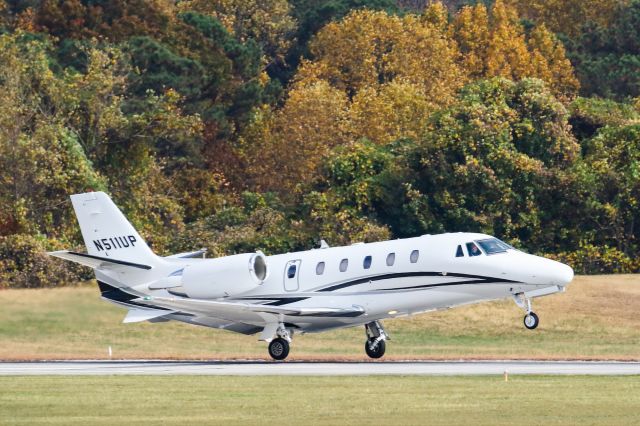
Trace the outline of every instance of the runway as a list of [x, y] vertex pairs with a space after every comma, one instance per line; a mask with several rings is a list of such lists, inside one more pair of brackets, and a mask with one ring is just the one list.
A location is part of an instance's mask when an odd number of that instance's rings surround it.
[[242, 376], [319, 376], [412, 375], [436, 376], [441, 375], [459, 376], [488, 375], [501, 375], [507, 372], [511, 375], [640, 375], [640, 362], [543, 361], [463, 361], [351, 362], [311, 362], [201, 361], [168, 361], [146, 360], [116, 361], [87, 361], [0, 362], [0, 376], [35, 375], [183, 375]]

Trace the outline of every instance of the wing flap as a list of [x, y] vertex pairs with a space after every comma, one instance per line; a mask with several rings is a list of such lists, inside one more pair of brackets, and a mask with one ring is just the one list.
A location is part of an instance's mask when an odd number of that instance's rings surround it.
[[168, 315], [174, 313], [175, 311], [160, 310], [154, 309], [145, 309], [131, 308], [128, 312], [124, 319], [123, 318], [123, 323], [132, 323], [145, 321], [156, 318]]
[[302, 307], [298, 308], [294, 307], [286, 307], [269, 305], [253, 304], [238, 302], [226, 302], [197, 299], [154, 297], [147, 297], [136, 299], [137, 302], [154, 305], [168, 309], [190, 313], [196, 315], [210, 315], [215, 316], [222, 313], [233, 311], [237, 312], [240, 311], [259, 313], [280, 314], [290, 316], [297, 316], [302, 317], [306, 316], [323, 317], [353, 317], [365, 314], [364, 308], [355, 306], [347, 308], [320, 307], [316, 308]]

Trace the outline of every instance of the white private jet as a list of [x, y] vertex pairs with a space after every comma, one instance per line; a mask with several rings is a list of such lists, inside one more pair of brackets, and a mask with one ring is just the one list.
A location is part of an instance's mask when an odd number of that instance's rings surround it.
[[269, 355], [276, 360], [286, 359], [293, 334], [364, 325], [366, 333], [365, 351], [370, 358], [379, 358], [384, 355], [388, 337], [380, 320], [410, 315], [468, 304], [511, 297], [525, 310], [524, 325], [529, 329], [535, 329], [540, 321], [531, 308], [531, 299], [563, 291], [573, 278], [573, 270], [566, 264], [524, 253], [489, 235], [473, 233], [451, 233], [330, 248], [324, 241], [319, 249], [268, 256], [259, 251], [205, 260], [202, 251], [159, 257], [152, 251], [108, 196], [100, 191], [70, 196], [88, 252], [56, 251], [48, 254], [94, 268], [102, 298], [130, 309], [124, 323], [143, 321], [158, 322], [173, 320], [251, 335], [259, 333], [259, 340], [269, 342]]

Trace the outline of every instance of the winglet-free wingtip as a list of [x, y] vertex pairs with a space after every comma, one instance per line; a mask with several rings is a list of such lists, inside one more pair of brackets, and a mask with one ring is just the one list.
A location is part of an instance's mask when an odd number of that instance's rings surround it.
[[68, 250], [57, 250], [59, 251], [54, 251], [46, 252], [46, 254], [50, 256], [64, 259], [63, 255], [66, 254], [70, 253], [69, 252]]

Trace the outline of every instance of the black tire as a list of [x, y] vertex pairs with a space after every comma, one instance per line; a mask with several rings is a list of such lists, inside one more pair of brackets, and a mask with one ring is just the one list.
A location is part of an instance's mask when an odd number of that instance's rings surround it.
[[537, 315], [533, 312], [531, 312], [526, 315], [525, 316], [523, 321], [526, 328], [532, 330], [536, 328], [539, 324], [539, 319]]
[[280, 338], [276, 338], [271, 341], [268, 348], [270, 356], [275, 360], [282, 360], [286, 359], [289, 353], [290, 347], [289, 343], [284, 339]]
[[385, 353], [386, 348], [386, 344], [384, 340], [379, 341], [376, 347], [372, 350], [370, 347], [370, 343], [371, 343], [373, 339], [371, 339], [366, 342], [365, 343], [365, 351], [368, 356], [373, 359], [378, 359], [382, 357]]

